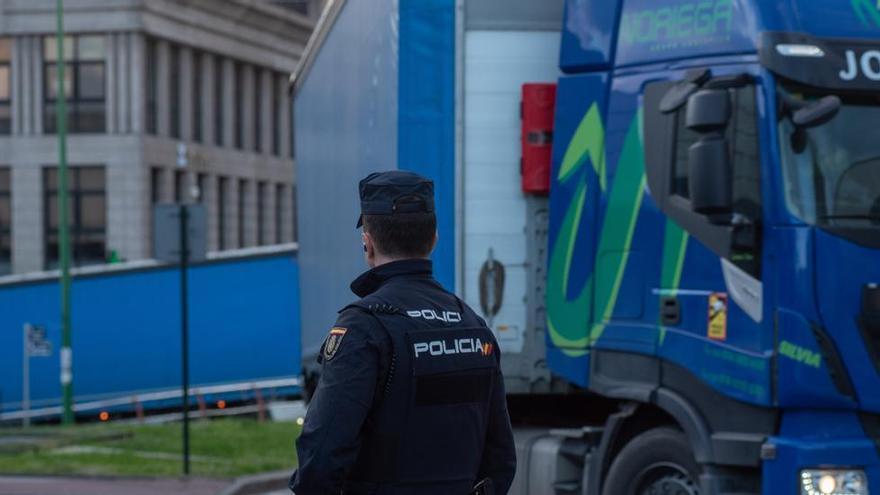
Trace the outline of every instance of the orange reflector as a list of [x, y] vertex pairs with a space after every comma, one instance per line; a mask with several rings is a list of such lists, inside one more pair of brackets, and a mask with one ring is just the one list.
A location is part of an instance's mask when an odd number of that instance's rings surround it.
[[226, 401], [224, 400], [219, 400], [217, 403], [217, 408], [221, 409], [225, 409], [226, 407]]
[[100, 411], [99, 417], [100, 421], [108, 421], [110, 416], [108, 412], [106, 411], [102, 411], [101, 413]]

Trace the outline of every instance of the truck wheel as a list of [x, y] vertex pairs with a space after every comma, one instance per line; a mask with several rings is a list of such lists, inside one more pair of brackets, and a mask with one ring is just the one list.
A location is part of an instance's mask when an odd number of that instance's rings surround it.
[[603, 490], [603, 495], [700, 495], [697, 482], [700, 471], [699, 465], [695, 461], [686, 437], [681, 431], [667, 427], [650, 430], [635, 437], [617, 454], [608, 473]]

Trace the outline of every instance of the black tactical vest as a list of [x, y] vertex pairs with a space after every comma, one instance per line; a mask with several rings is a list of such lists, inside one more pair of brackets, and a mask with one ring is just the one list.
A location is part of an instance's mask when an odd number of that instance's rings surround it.
[[365, 425], [360, 452], [344, 493], [422, 493], [467, 494], [476, 481], [485, 441], [490, 401], [498, 367], [498, 346], [491, 332], [474, 313], [456, 298], [458, 312], [399, 307], [378, 297], [369, 297], [354, 305], [373, 316], [387, 333], [393, 348], [388, 371], [377, 386], [372, 411]]

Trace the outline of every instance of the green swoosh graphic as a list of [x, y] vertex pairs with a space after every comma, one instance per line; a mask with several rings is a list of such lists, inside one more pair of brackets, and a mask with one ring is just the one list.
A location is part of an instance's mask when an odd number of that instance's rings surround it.
[[851, 0], [851, 7], [864, 26], [871, 27], [871, 21], [874, 27], [880, 27], [880, 2], [876, 3], [872, 0]]
[[565, 152], [558, 176], [559, 182], [566, 182], [584, 163], [587, 156], [589, 156], [595, 172], [599, 178], [600, 186], [603, 192], [606, 188], [605, 167], [605, 149], [604, 145], [605, 133], [598, 105], [594, 102], [579, 124]]
[[547, 282], [547, 322], [552, 343], [561, 348], [584, 347], [588, 341], [585, 332], [591, 320], [590, 305], [592, 280], [588, 281], [573, 300], [568, 300], [569, 275], [574, 254], [576, 241], [587, 194], [586, 173], [577, 174], [584, 166], [588, 157], [593, 162], [593, 168], [600, 177], [604, 176], [604, 129], [598, 106], [594, 101], [578, 126], [566, 150], [557, 178], [560, 183], [565, 183], [575, 177], [579, 177], [579, 184], [566, 212], [550, 257]]
[[[604, 328], [604, 323], [597, 324], [587, 331], [592, 320], [590, 300], [594, 290], [596, 307], [602, 309], [602, 322], [609, 320], [613, 312], [627, 263], [638, 214], [644, 195], [645, 185], [643, 149], [640, 135], [641, 109], [631, 124], [625, 140], [614, 182], [611, 189], [597, 249], [600, 255], [605, 254], [609, 259], [603, 258], [603, 268], [598, 275], [594, 272], [578, 295], [572, 300], [567, 299], [568, 276], [574, 252], [574, 245], [586, 196], [586, 182], [580, 185], [567, 211], [550, 257], [547, 296], [548, 327], [552, 342], [568, 356], [582, 356], [588, 352], [585, 347], [599, 338]], [[604, 129], [598, 115], [598, 107], [593, 104], [567, 147], [558, 179], [563, 182], [575, 175], [584, 163], [585, 156], [600, 160], [598, 167], [595, 161], [593, 166], [600, 178], [604, 178], [604, 148], [600, 151], [595, 148], [604, 146]], [[602, 140], [596, 140], [597, 128], [601, 130]]]
[[586, 197], [587, 186], [583, 182], [579, 187], [563, 221], [558, 238], [550, 258], [547, 283], [547, 321], [552, 343], [558, 347], [584, 347], [588, 341], [585, 334], [579, 338], [570, 336], [574, 332], [586, 329], [591, 319], [590, 309], [591, 289], [591, 280], [586, 283], [574, 300], [567, 300], [568, 275], [570, 270], [575, 241]]

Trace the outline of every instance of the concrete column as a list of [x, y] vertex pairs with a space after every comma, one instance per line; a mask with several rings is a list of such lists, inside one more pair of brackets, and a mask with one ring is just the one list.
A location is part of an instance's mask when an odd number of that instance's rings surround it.
[[28, 81], [29, 77], [31, 61], [30, 46], [31, 45], [30, 36], [24, 35], [16, 37], [15, 42], [13, 59], [18, 58], [17, 66], [13, 71], [12, 75], [13, 83], [13, 96], [14, 100], [13, 103], [17, 110], [17, 119], [18, 127], [12, 132], [21, 135], [26, 134], [26, 121], [28, 120], [31, 107], [30, 103], [31, 93], [26, 85]]
[[41, 168], [39, 164], [18, 164], [11, 167], [12, 213], [11, 233], [12, 241], [12, 273], [19, 273], [43, 270], [44, 264], [44, 246], [43, 187]]
[[30, 89], [35, 87], [34, 76], [34, 36], [24, 36], [20, 38], [22, 46], [22, 58], [20, 83], [21, 83], [19, 95], [21, 98], [21, 104], [22, 112], [20, 121], [21, 123], [21, 134], [29, 135], [34, 133], [32, 110], [34, 106], [33, 98], [35, 93]]
[[150, 224], [150, 181], [148, 175], [148, 169], [140, 164], [127, 161], [110, 163], [106, 167], [107, 241], [107, 254], [115, 251], [121, 260], [135, 260], [147, 258], [150, 252], [149, 242]]
[[23, 63], [21, 51], [23, 43], [21, 37], [13, 37], [11, 41], [12, 45], [12, 50], [10, 64], [10, 73], [11, 83], [9, 88], [11, 101], [11, 134], [14, 135], [20, 134], [22, 126], [21, 121], [21, 110], [22, 106], [21, 101], [21, 75]]
[[170, 121], [171, 117], [170, 106], [170, 47], [168, 42], [160, 39], [157, 43], [157, 68], [157, 133], [161, 136], [170, 136]]
[[280, 151], [282, 157], [290, 157], [290, 146], [291, 135], [290, 120], [290, 114], [291, 108], [290, 101], [287, 89], [288, 79], [287, 75], [282, 74], [277, 76], [280, 81], [277, 88], [278, 94], [278, 100], [281, 107], [279, 111], [279, 116], [280, 122], [276, 125], [280, 125]]
[[261, 117], [262, 122], [261, 125], [262, 132], [261, 141], [259, 144], [259, 152], [266, 154], [271, 154], [272, 150], [272, 134], [274, 131], [272, 119], [272, 110], [273, 72], [267, 69], [263, 69], [258, 73], [260, 74], [258, 83], [262, 89], [260, 103], [262, 108]]
[[224, 115], [223, 120], [223, 146], [233, 148], [235, 144], [235, 105], [238, 104], [238, 88], [236, 88], [234, 62], [229, 58], [222, 59], [223, 69], [223, 99], [222, 97]]
[[225, 243], [226, 249], [239, 248], [238, 229], [238, 214], [239, 192], [239, 179], [236, 177], [229, 177], [227, 181], [228, 184], [226, 194], [227, 201], [226, 206], [226, 219], [225, 226], [226, 230], [225, 235], [226, 242]]
[[129, 100], [131, 105], [130, 126], [131, 132], [136, 133], [143, 133], [146, 128], [146, 75], [147, 71], [146, 62], [146, 41], [144, 35], [140, 33], [131, 33], [129, 35], [131, 42], [129, 46], [130, 64], [130, 89]]
[[213, 174], [207, 174], [202, 191], [202, 201], [206, 209], [207, 222], [207, 238], [208, 244], [207, 249], [210, 251], [215, 251], [219, 249], [219, 244], [218, 227], [219, 223], [218, 194], [218, 177]]
[[172, 81], [172, 84], [179, 84], [180, 106], [179, 112], [180, 120], [180, 139], [185, 142], [193, 140], [193, 111], [192, 98], [194, 97], [193, 86], [193, 72], [194, 70], [192, 49], [188, 47], [181, 46], [179, 50], [179, 60], [180, 66], [179, 71], [180, 77], [178, 82]]
[[255, 94], [255, 75], [253, 66], [249, 64], [242, 65], [243, 77], [243, 86], [236, 97], [242, 101], [239, 101], [244, 103], [243, 107], [242, 116], [243, 121], [242, 130], [243, 134], [242, 143], [244, 150], [253, 150], [255, 146], [254, 139], [255, 107], [254, 109]]
[[132, 123], [131, 121], [132, 107], [137, 103], [132, 101], [132, 96], [133, 77], [136, 73], [132, 64], [132, 33], [121, 33], [116, 35], [116, 47], [117, 69], [115, 73], [117, 93], [117, 132], [125, 134], [132, 132]]
[[117, 77], [118, 65], [118, 59], [117, 54], [119, 50], [117, 43], [119, 36], [115, 33], [109, 33], [104, 36], [105, 50], [105, 112], [106, 132], [109, 134], [114, 134], [118, 132], [117, 122], [118, 116], [117, 104], [119, 100], [117, 88], [117, 84], [121, 80]]
[[42, 40], [41, 36], [34, 36], [29, 53], [31, 60], [31, 89], [32, 97], [29, 109], [25, 111], [28, 112], [32, 123], [32, 132], [35, 134], [41, 134], [44, 130], [44, 67], [44, 63]]
[[44, 69], [44, 61], [42, 45], [42, 38], [35, 35], [29, 55], [32, 61], [31, 76], [32, 85], [31, 88], [32, 98], [30, 106], [28, 110], [33, 125], [32, 130], [34, 134], [42, 134], [44, 131]]
[[201, 71], [201, 86], [200, 96], [202, 100], [202, 134], [204, 143], [213, 143], [215, 130], [214, 128], [216, 121], [214, 105], [214, 77], [215, 57], [203, 51], [200, 66], [196, 69]]

